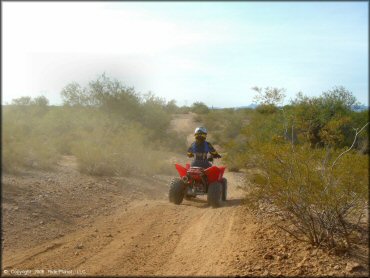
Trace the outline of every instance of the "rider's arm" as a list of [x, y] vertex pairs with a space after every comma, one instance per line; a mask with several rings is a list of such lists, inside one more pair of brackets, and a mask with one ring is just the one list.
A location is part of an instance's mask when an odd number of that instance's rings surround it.
[[208, 143], [209, 148], [210, 150], [210, 154], [211, 154], [213, 158], [219, 158], [221, 157], [211, 144], [212, 143]]
[[187, 155], [190, 159], [190, 157], [194, 157], [194, 155], [192, 150], [192, 146], [191, 145], [188, 149]]

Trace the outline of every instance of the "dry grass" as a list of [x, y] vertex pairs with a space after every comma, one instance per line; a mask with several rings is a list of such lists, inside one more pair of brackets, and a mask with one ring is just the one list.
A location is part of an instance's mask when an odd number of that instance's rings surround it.
[[[181, 138], [178, 134], [165, 128], [172, 117], [164, 112], [158, 113], [158, 105], [145, 106], [147, 110], [153, 109], [153, 111], [147, 111], [154, 121], [159, 118], [158, 125], [152, 124], [150, 128], [138, 121], [130, 119], [118, 114], [113, 114], [99, 108], [78, 106], [73, 107], [67, 106], [58, 107], [29, 105], [14, 105], [3, 107], [3, 120], [2, 151], [3, 155], [2, 170], [6, 172], [16, 172], [26, 168], [46, 169], [50, 171], [62, 155], [74, 155], [78, 158], [79, 169], [83, 172], [93, 175], [124, 175], [134, 173], [150, 174], [168, 172], [168, 166], [165, 162], [168, 157], [167, 152], [172, 151], [182, 151], [186, 149], [185, 138]], [[143, 120], [148, 121], [148, 116]]]

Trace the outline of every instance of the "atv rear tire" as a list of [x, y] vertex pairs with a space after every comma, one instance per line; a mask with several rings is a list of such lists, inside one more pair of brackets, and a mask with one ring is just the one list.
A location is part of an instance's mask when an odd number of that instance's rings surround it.
[[226, 201], [227, 197], [227, 180], [226, 178], [222, 178], [222, 201]]
[[207, 197], [208, 204], [215, 208], [219, 207], [221, 206], [222, 188], [222, 184], [218, 182], [213, 182], [215, 183], [210, 184], [208, 188], [208, 192]]
[[170, 184], [169, 195], [169, 201], [173, 203], [178, 205], [182, 203], [185, 193], [185, 186], [182, 180], [178, 178], [174, 178], [171, 182]]

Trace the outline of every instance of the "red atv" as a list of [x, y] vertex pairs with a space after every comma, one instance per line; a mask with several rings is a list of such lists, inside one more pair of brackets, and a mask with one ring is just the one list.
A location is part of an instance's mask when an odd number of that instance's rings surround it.
[[227, 180], [223, 176], [225, 167], [212, 166], [206, 169], [199, 167], [190, 167], [189, 163], [184, 167], [176, 163], [175, 166], [181, 178], [174, 178], [171, 182], [169, 192], [169, 201], [176, 204], [181, 204], [184, 197], [188, 200], [197, 196], [198, 195], [207, 195], [208, 204], [213, 207], [217, 207], [221, 206], [222, 201], [226, 201], [227, 193]]

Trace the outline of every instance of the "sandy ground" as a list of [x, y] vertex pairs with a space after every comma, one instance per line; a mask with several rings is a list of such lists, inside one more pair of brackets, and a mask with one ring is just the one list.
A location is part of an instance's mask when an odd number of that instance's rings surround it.
[[[99, 178], [83, 175], [78, 172], [76, 158], [65, 155], [54, 172], [29, 171], [20, 176], [3, 175], [3, 209], [2, 275], [20, 275], [28, 271], [33, 275], [118, 275], [122, 276], [137, 275], [156, 275], [160, 276], [177, 275], [187, 276], [202, 275], [251, 275], [256, 276], [275, 275], [294, 276], [301, 275], [368, 276], [367, 253], [359, 249], [342, 256], [333, 255], [299, 242], [269, 224], [268, 216], [255, 215], [247, 211], [242, 202], [244, 191], [238, 188], [244, 186], [245, 174], [226, 172], [229, 186], [229, 197], [222, 207], [215, 209], [208, 206], [204, 197], [176, 205], [168, 202], [168, 187], [172, 176], [165, 175]], [[193, 115], [176, 115], [172, 128], [191, 133], [197, 124], [192, 121]], [[174, 157], [174, 161], [186, 162], [186, 158]]]

